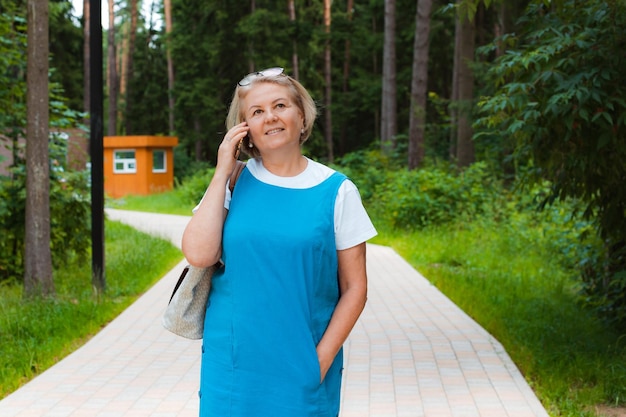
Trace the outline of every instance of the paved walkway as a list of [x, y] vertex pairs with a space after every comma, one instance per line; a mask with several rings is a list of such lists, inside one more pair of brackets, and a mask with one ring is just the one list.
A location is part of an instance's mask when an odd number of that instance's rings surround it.
[[[442, 294], [390, 248], [369, 244], [368, 254], [369, 296], [366, 308], [345, 346], [345, 367], [341, 417], [508, 417], [549, 416], [499, 342], [490, 335]], [[201, 341], [190, 341], [170, 334], [160, 326], [161, 315], [178, 274], [184, 265], [184, 260], [135, 303], [82, 347], [0, 402], [0, 416], [143, 417], [198, 416], [197, 397]], [[108, 217], [130, 224], [141, 230], [170, 239], [178, 246], [187, 217], [107, 210]]]

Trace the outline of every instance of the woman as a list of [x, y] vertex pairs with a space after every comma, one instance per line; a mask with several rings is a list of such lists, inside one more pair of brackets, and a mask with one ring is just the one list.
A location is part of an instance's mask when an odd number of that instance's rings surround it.
[[[224, 265], [214, 276], [206, 316], [203, 341], [200, 398], [200, 415], [204, 417], [334, 417], [338, 416], [342, 366], [341, 348], [365, 305], [367, 288], [365, 241], [377, 234], [362, 205], [357, 189], [345, 176], [302, 155], [301, 145], [310, 135], [316, 115], [315, 104], [306, 89], [297, 81], [283, 73], [282, 68], [273, 68], [248, 75], [237, 84], [227, 119], [227, 132], [219, 148], [215, 173], [205, 194], [184, 232], [182, 244], [184, 254], [190, 264], [203, 268], [222, 260]], [[240, 145], [252, 157], [242, 172], [231, 197], [228, 184]]]

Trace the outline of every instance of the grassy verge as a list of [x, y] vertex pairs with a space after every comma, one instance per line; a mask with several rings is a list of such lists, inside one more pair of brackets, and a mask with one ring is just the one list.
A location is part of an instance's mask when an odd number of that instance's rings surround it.
[[111, 199], [107, 200], [107, 207], [124, 210], [169, 214], [183, 215], [187, 216], [191, 215], [194, 205], [181, 202], [181, 196], [175, 191], [166, 192], [152, 195], [147, 197], [143, 196], [135, 196], [131, 195], [118, 199]]
[[500, 341], [539, 397], [551, 416], [596, 416], [595, 407], [603, 405], [623, 405], [626, 394], [626, 338], [579, 306], [576, 299], [576, 285], [571, 272], [562, 267], [552, 253], [545, 249], [540, 239], [529, 240], [514, 229], [500, 228], [487, 228], [481, 223], [462, 227], [445, 227], [406, 234], [382, 233], [375, 243], [390, 245], [452, 300]]
[[80, 346], [120, 313], [176, 264], [182, 257], [180, 250], [164, 240], [150, 237], [120, 223], [106, 221], [106, 271], [107, 293], [98, 299], [94, 297], [91, 285], [91, 266], [89, 260], [73, 259], [65, 267], [55, 270], [54, 275], [57, 297], [53, 300], [42, 299], [26, 302], [22, 300], [22, 287], [18, 285], [0, 286], [0, 338], [2, 345], [0, 352], [0, 398], [4, 397], [35, 376], [48, 368]]

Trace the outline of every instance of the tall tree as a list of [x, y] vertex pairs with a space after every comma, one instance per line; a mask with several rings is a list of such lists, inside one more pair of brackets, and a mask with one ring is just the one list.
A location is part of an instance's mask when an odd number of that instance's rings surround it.
[[[129, 0], [130, 16], [130, 21], [128, 45], [126, 63], [126, 79], [125, 102], [125, 111], [128, 112], [132, 111], [132, 95], [129, 94], [129, 84], [128, 80], [134, 79], [134, 71], [133, 58], [135, 50], [135, 44], [138, 25], [138, 0]], [[134, 134], [132, 118], [125, 118], [126, 125], [125, 134]]]
[[452, 160], [456, 160], [458, 117], [458, 75], [457, 73], [459, 69], [460, 35], [460, 28], [458, 24], [458, 18], [455, 18], [455, 30], [453, 54], [453, 66], [451, 84], [451, 91], [448, 110], [449, 112], [450, 125], [449, 144], [449, 158]]
[[[343, 75], [342, 90], [344, 93], [348, 91], [348, 82], [350, 71], [351, 42], [351, 38], [347, 36], [344, 45]], [[354, 4], [354, 0], [347, 0], [346, 13], [348, 22], [352, 23], [354, 12], [353, 13]]]
[[71, 2], [64, 0], [50, 0], [49, 5], [49, 50], [50, 60], [49, 65], [51, 69], [49, 76], [49, 84], [61, 87], [62, 94], [69, 108], [73, 110], [81, 110], [84, 104], [83, 97], [83, 57], [83, 30], [75, 24]]
[[382, 149], [386, 151], [395, 148], [395, 139], [397, 132], [397, 117], [396, 54], [395, 36], [396, 36], [396, 0], [385, 0], [384, 27], [383, 66], [382, 89], [381, 122], [381, 128], [380, 137]]
[[108, 97], [108, 116], [107, 133], [109, 136], [113, 136], [117, 134], [118, 95], [118, 82], [115, 37], [115, 21], [114, 0], [108, 0], [108, 15], [109, 23], [107, 41], [107, 75]]
[[87, 114], [90, 108], [90, 50], [89, 46], [90, 40], [90, 4], [91, 0], [83, 0], [83, 15], [82, 19], [83, 25], [83, 34], [84, 38], [83, 45], [83, 51], [84, 59], [83, 63], [84, 83], [84, 90], [83, 111]]
[[[342, 75], [342, 97], [346, 98], [349, 92], [350, 61], [351, 55], [351, 34], [345, 37], [344, 46], [343, 68]], [[346, 149], [346, 142], [347, 124], [345, 120], [341, 124], [341, 130], [339, 140], [339, 152], [344, 153]], [[347, 8], [346, 13], [348, 23], [351, 24], [353, 19], [354, 0], [348, 0], [346, 8]]]
[[28, 25], [27, 34], [28, 38], [27, 57], [27, 133], [26, 156], [27, 174], [26, 187], [25, 250], [24, 293], [27, 298], [39, 295], [54, 295], [54, 285], [52, 277], [52, 264], [50, 244], [49, 162], [48, 140], [49, 130], [49, 95], [48, 91], [49, 49], [49, 9], [47, 0], [29, 0], [27, 4], [28, 10]]
[[[292, 43], [292, 75], [297, 81], [299, 78], [299, 67], [298, 60], [297, 41], [294, 36]], [[297, 25], [296, 24], [296, 17], [295, 0], [288, 0], [289, 19], [293, 26]]]
[[[125, 103], [128, 81], [127, 69], [128, 67], [127, 62], [128, 54], [125, 52], [128, 50], [129, 40], [129, 24], [122, 19], [122, 24], [120, 24], [117, 31], [120, 35], [118, 37], [116, 47], [116, 58], [118, 87], [118, 103], [117, 108], [118, 112], [117, 119], [120, 120], [120, 130], [125, 134], [126, 124], [123, 110]], [[119, 13], [123, 13], [123, 9], [119, 9]]]
[[171, 0], [164, 0], [164, 12], [165, 18], [166, 40], [167, 61], [168, 83], [168, 107], [169, 111], [168, 115], [169, 129], [169, 134], [173, 134], [175, 130], [174, 117], [175, 113], [174, 112], [175, 103], [174, 88], [175, 77], [174, 72], [174, 66], [171, 49], [171, 38], [173, 22], [172, 15], [172, 4]]
[[412, 170], [418, 167], [424, 159], [425, 151], [425, 133], [426, 109], [428, 90], [428, 64], [429, 48], [430, 18], [432, 7], [432, 0], [417, 0], [417, 8], [415, 22], [414, 53], [413, 64], [411, 90], [411, 98], [409, 122], [408, 168]]
[[331, 0], [324, 0], [324, 24], [326, 36], [325, 51], [324, 58], [325, 98], [324, 121], [324, 133], [327, 145], [327, 155], [329, 163], [334, 161], [333, 139], [332, 132], [332, 113], [331, 109], [332, 101], [332, 73], [331, 50]]
[[[254, 72], [256, 67], [255, 62], [255, 44], [256, 38], [252, 37], [248, 39], [248, 73]], [[255, 15], [256, 9], [256, 0], [250, 0], [250, 14], [251, 16]]]
[[458, 95], [456, 103], [457, 107], [456, 132], [456, 159], [458, 167], [465, 167], [474, 162], [475, 158], [473, 138], [472, 120], [471, 115], [474, 90], [474, 78], [471, 65], [474, 60], [475, 46], [475, 21], [473, 17], [469, 17], [465, 14], [457, 13], [455, 36], [455, 66], [453, 71], [454, 75], [453, 85], [456, 85], [456, 92]]

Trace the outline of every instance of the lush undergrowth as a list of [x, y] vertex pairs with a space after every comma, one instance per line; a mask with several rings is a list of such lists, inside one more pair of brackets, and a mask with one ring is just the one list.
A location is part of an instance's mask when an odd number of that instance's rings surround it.
[[39, 299], [27, 302], [22, 299], [22, 285], [5, 283], [0, 288], [0, 398], [4, 397], [35, 376], [43, 371], [80, 346], [120, 313], [178, 262], [181, 258], [180, 250], [164, 240], [150, 237], [120, 223], [106, 221], [106, 294], [98, 298], [94, 296], [91, 284], [91, 263], [82, 259], [74, 259], [53, 273], [57, 295], [55, 299]]

